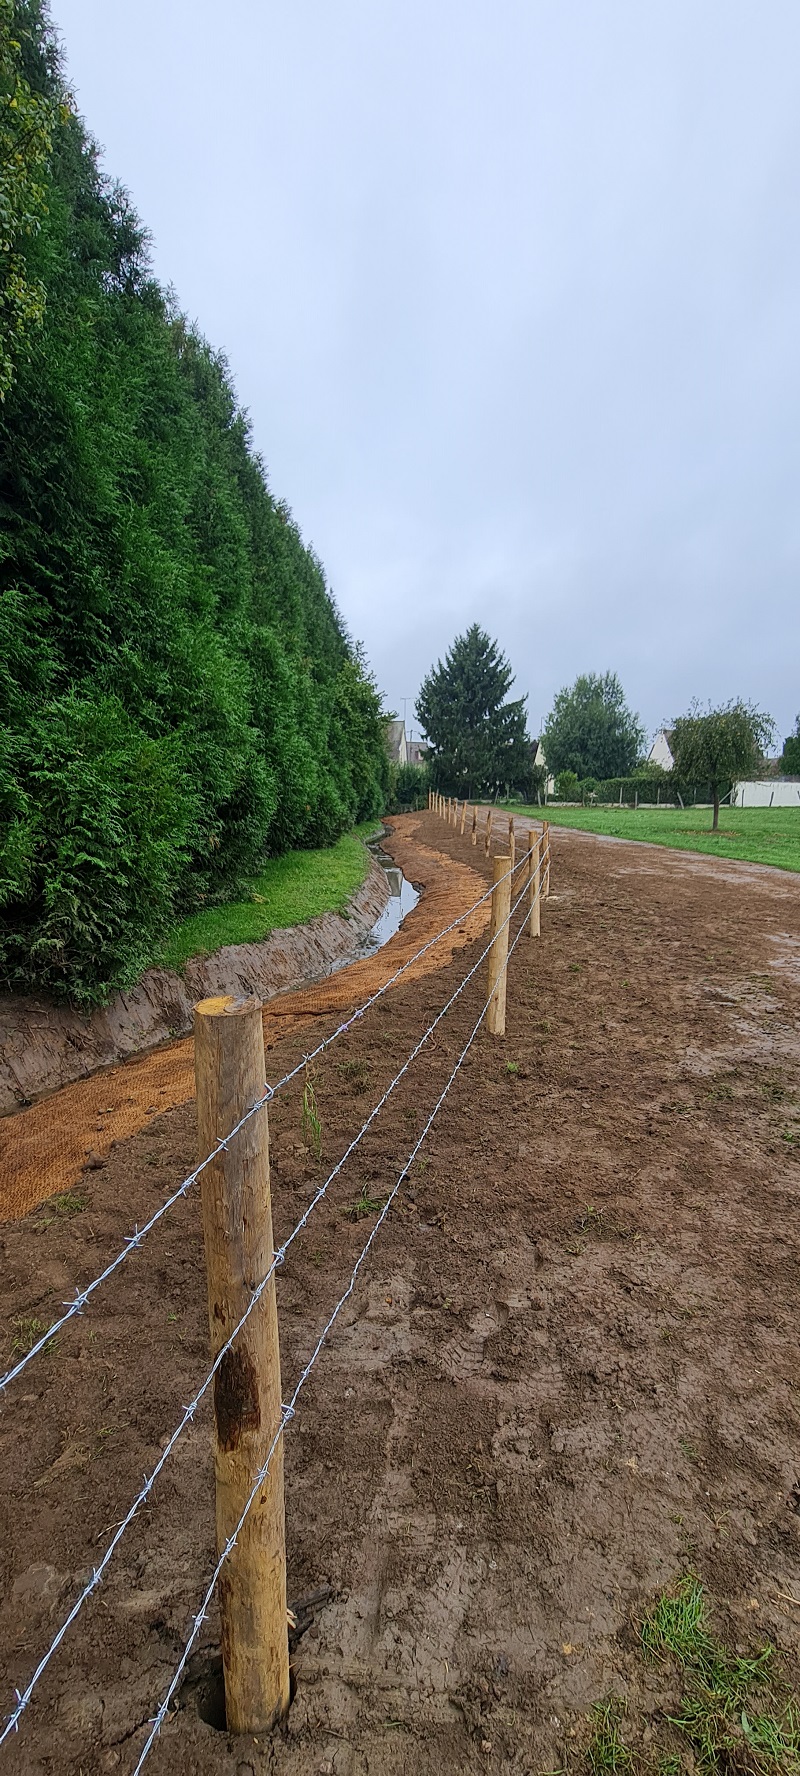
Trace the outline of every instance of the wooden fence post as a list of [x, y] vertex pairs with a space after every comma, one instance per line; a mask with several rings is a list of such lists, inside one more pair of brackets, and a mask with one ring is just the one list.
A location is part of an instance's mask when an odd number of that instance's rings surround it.
[[526, 930], [529, 937], [539, 937], [541, 933], [541, 898], [540, 891], [541, 877], [542, 841], [540, 837], [532, 834], [529, 855], [529, 872], [527, 881], [528, 917]]
[[487, 1028], [492, 1035], [505, 1036], [507, 969], [511, 900], [510, 857], [497, 855], [493, 861], [493, 890], [492, 894], [490, 935], [492, 942], [488, 957], [487, 997], [490, 996], [487, 1012]]
[[544, 873], [542, 892], [542, 898], [549, 898], [550, 892], [550, 822], [543, 822], [543, 831]]
[[492, 820], [492, 810], [490, 807], [487, 812], [487, 821], [485, 837], [485, 853], [488, 857], [490, 851]]
[[[283, 1466], [283, 1439], [276, 1446], [267, 1476], [228, 1557], [220, 1597], [227, 1729], [234, 1734], [269, 1729], [289, 1708], [289, 1682]], [[267, 1106], [254, 1115], [201, 1174], [202, 1217], [205, 1248], [211, 1353], [215, 1358], [249, 1305], [253, 1289], [273, 1263]], [[214, 1386], [214, 1440], [217, 1548], [220, 1553], [237, 1525], [281, 1420], [281, 1384], [275, 1283], [273, 1277], [216, 1374]], [[203, 1158], [262, 1095], [266, 1078], [260, 1001], [227, 996], [204, 1000], [195, 1007], [195, 1059], [199, 1152]]]
[[508, 825], [508, 847], [510, 856], [512, 872], [516, 866], [516, 843], [514, 821], [513, 816], [509, 816]]
[[463, 804], [460, 823], [460, 836], [464, 836], [467, 804], [465, 799]]
[[477, 807], [473, 807], [472, 824], [472, 835], [471, 833], [473, 847], [477, 845]]

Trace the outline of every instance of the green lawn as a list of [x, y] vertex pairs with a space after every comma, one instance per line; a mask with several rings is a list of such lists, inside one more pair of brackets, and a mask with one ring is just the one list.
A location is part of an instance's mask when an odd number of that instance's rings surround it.
[[364, 881], [369, 861], [363, 840], [379, 831], [379, 823], [372, 821], [345, 835], [330, 848], [291, 852], [269, 861], [263, 873], [251, 882], [249, 899], [233, 903], [214, 906], [191, 915], [176, 927], [155, 959], [156, 965], [180, 970], [191, 957], [208, 955], [225, 945], [260, 942], [274, 929], [297, 925], [325, 912], [341, 910]]
[[529, 814], [538, 820], [544, 816], [554, 825], [664, 845], [722, 857], [766, 864], [800, 872], [800, 808], [746, 809], [736, 811], [724, 806], [720, 812], [720, 826], [717, 835], [711, 832], [712, 813], [710, 809], [647, 808], [636, 810], [628, 808], [533, 807], [523, 808], [516, 804], [508, 812]]

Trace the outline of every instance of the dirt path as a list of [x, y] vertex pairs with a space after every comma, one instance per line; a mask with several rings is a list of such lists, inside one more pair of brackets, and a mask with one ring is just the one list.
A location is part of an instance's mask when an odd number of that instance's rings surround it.
[[[149, 1124], [155, 1117], [194, 1098], [194, 1039], [190, 1037], [165, 1045], [123, 1065], [104, 1070], [64, 1088], [22, 1112], [0, 1120], [0, 1221], [20, 1217], [56, 1193], [68, 1191], [86, 1170], [100, 1167], [117, 1143]], [[321, 985], [270, 1000], [264, 1011], [265, 1045], [269, 1053], [287, 1033], [333, 1013], [353, 1010], [387, 981], [399, 966], [475, 901], [483, 890], [483, 879], [468, 865], [448, 861], [417, 840], [418, 818], [407, 816], [390, 823], [395, 829], [396, 857], [408, 879], [424, 887], [422, 898], [401, 929], [378, 954], [333, 975]], [[482, 908], [409, 971], [409, 980], [441, 967], [488, 923], [488, 909]]]
[[[664, 1718], [679, 1696], [673, 1670], [643, 1664], [633, 1625], [652, 1594], [692, 1565], [704, 1577], [727, 1645], [744, 1650], [770, 1636], [797, 1682], [800, 1626], [797, 1328], [800, 1166], [800, 883], [789, 877], [553, 832], [554, 888], [538, 945], [523, 939], [512, 960], [506, 1041], [480, 1037], [313, 1377], [286, 1440], [290, 1596], [331, 1587], [296, 1651], [297, 1695], [284, 1730], [268, 1742], [230, 1739], [197, 1716], [197, 1690], [168, 1725], [146, 1768], [156, 1776], [518, 1776], [584, 1769], [590, 1705], [613, 1690], [627, 1699], [626, 1735], [648, 1754], [677, 1747]], [[0, 1414], [0, 1464], [5, 1480], [0, 1552], [7, 1696], [28, 1674], [207, 1367], [204, 1282], [196, 1200], [185, 1201], [114, 1286], [27, 1374]], [[173, 1669], [214, 1557], [209, 1421], [199, 1417], [177, 1448], [152, 1504], [127, 1534], [101, 1594], [74, 1626], [6, 1760], [14, 1776], [127, 1774]], [[193, 1156], [192, 1110], [187, 1103], [151, 1121], [84, 1179], [74, 1215], [37, 1214], [3, 1228], [5, 1353], [33, 1317], [45, 1321], [172, 1187]], [[343, 1211], [389, 1190], [477, 1015], [483, 990], [476, 982], [440, 1027], [278, 1273], [285, 1390], [301, 1369], [371, 1225]], [[316, 1077], [328, 1168], [477, 952], [472, 943], [439, 972], [396, 988], [327, 1055]], [[271, 1110], [276, 1233], [285, 1236], [324, 1173], [299, 1141], [299, 1096], [288, 1092]], [[482, 854], [426, 816], [414, 840], [481, 871]], [[292, 1027], [273, 1050], [281, 1070], [303, 1052], [303, 1029]], [[194, 1672], [206, 1671], [219, 1628], [212, 1614]]]

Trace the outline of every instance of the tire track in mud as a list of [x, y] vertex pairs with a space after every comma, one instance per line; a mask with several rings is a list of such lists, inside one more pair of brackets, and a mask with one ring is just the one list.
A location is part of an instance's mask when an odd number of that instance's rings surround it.
[[[84, 1171], [101, 1167], [114, 1145], [138, 1132], [160, 1115], [194, 1099], [194, 1041], [191, 1035], [74, 1083], [0, 1122], [0, 1223], [21, 1218], [51, 1196], [74, 1187]], [[403, 963], [485, 892], [484, 876], [418, 840], [419, 817], [407, 815], [391, 820], [385, 845], [408, 878], [425, 890], [399, 931], [376, 955], [342, 968], [318, 984], [278, 996], [265, 1005], [263, 1015], [265, 1047], [268, 1054], [279, 1042], [321, 1019], [348, 1013], [383, 986]], [[456, 951], [472, 941], [488, 924], [490, 906], [486, 902], [408, 969], [402, 980], [412, 981], [444, 967]]]

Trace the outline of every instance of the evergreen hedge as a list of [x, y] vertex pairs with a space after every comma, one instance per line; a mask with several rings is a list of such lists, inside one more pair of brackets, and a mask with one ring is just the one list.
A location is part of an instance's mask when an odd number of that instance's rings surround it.
[[[39, 0], [17, 3], [1, 71], [8, 89], [11, 56], [19, 103], [48, 120], [47, 157], [36, 162], [40, 212], [16, 236], [14, 267], [0, 263], [0, 359], [10, 366], [0, 413], [0, 985], [90, 1004], [133, 982], [177, 915], [232, 896], [270, 853], [329, 843], [354, 822], [380, 813], [389, 777], [378, 691], [344, 628], [317, 557], [306, 547], [288, 509], [272, 495], [223, 359], [192, 329], [150, 273], [146, 238], [124, 192], [106, 179], [62, 77], [54, 35]], [[12, 330], [3, 289], [19, 286], [20, 264], [43, 313]], [[23, 151], [3, 172], [11, 180], [25, 170]]]

